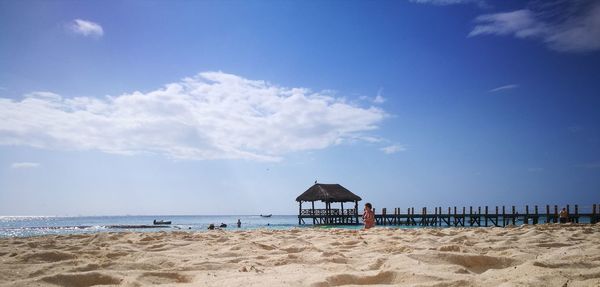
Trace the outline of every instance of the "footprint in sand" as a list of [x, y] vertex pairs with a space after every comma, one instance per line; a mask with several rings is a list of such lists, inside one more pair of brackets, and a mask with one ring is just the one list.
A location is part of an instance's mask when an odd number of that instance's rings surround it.
[[324, 251], [321, 253], [321, 257], [325, 257], [338, 256], [342, 254], [336, 251]]
[[295, 247], [291, 246], [293, 247], [283, 248], [282, 249], [282, 250], [288, 253], [299, 253], [307, 249], [304, 247]]
[[383, 264], [387, 261], [385, 258], [378, 258], [375, 262], [369, 265], [366, 270], [370, 270], [371, 271], [375, 270], [379, 270]]
[[155, 285], [162, 284], [185, 283], [190, 283], [192, 278], [190, 276], [175, 272], [147, 272], [139, 276], [138, 280], [144, 284], [150, 284]]
[[121, 283], [122, 279], [117, 278], [112, 276], [96, 272], [89, 272], [87, 273], [61, 274], [45, 277], [40, 280], [44, 281], [44, 282], [58, 285], [66, 287], [85, 287], [99, 285], [117, 285]]
[[86, 265], [74, 268], [72, 271], [78, 272], [91, 271], [100, 269], [101, 267], [100, 265], [91, 263], [92, 264], [86, 264]]
[[438, 254], [413, 254], [407, 255], [411, 258], [429, 264], [445, 264], [449, 263], [461, 266], [472, 272], [480, 274], [490, 269], [504, 269], [518, 264], [518, 261], [507, 257], [497, 257], [481, 255], [474, 255], [451, 253], [440, 253]]
[[555, 248], [561, 247], [572, 246], [572, 244], [568, 244], [555, 242], [556, 243], [543, 243], [537, 244], [538, 247], [542, 247]]
[[352, 241], [347, 241], [343, 242], [344, 245], [349, 246], [353, 246], [358, 244], [362, 241], [354, 240], [350, 240]]
[[254, 244], [261, 248], [261, 249], [268, 250], [272, 250], [277, 248], [271, 245], [264, 244], [255, 242]]
[[311, 285], [314, 287], [338, 286], [351, 285], [375, 285], [394, 284], [398, 273], [391, 271], [383, 271], [375, 275], [369, 276], [358, 275], [348, 274], [343, 274], [335, 275], [327, 277], [324, 282], [318, 282]]
[[238, 257], [242, 255], [241, 253], [231, 252], [216, 252], [218, 253], [213, 253], [211, 256], [215, 258], [227, 258]]
[[322, 259], [317, 262], [322, 263], [331, 263], [342, 264], [346, 264], [348, 263], [348, 259], [342, 256], [336, 255], [338, 256], [329, 257]]
[[534, 260], [533, 265], [537, 267], [548, 268], [554, 269], [557, 268], [565, 268], [567, 265], [569, 269], [570, 268], [592, 269], [597, 267], [600, 266], [599, 264], [597, 264], [585, 262], [553, 261], [548, 261], [544, 262], [540, 261], [535, 261]]
[[27, 254], [22, 256], [21, 259], [23, 262], [38, 263], [55, 262], [68, 260], [75, 259], [77, 256], [74, 254], [64, 252], [56, 251], [49, 251], [45, 252], [40, 252]]
[[459, 252], [461, 251], [461, 247], [456, 245], [443, 245], [445, 246], [441, 246], [436, 250], [447, 252]]
[[114, 252], [106, 253], [105, 256], [110, 259], [115, 259], [129, 255], [130, 253], [122, 251], [118, 252]]

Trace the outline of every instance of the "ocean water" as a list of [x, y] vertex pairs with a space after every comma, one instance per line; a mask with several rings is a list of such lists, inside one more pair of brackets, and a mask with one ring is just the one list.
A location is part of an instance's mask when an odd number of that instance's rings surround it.
[[[257, 215], [211, 216], [178, 216], [156, 215], [154, 216], [99, 216], [65, 217], [30, 216], [0, 216], [0, 237], [21, 237], [54, 234], [72, 234], [102, 232], [135, 231], [149, 232], [186, 230], [197, 231], [206, 231], [210, 223], [218, 226], [222, 223], [228, 224], [226, 230], [244, 230], [261, 228], [274, 229], [286, 229], [298, 227], [297, 215], [276, 215], [266, 218]], [[172, 221], [172, 225], [167, 225], [162, 228], [118, 228], [114, 226], [139, 225], [152, 225], [155, 219], [159, 220]], [[239, 218], [242, 223], [241, 228], [237, 228], [236, 223]]]
[[[22, 237], [46, 235], [94, 233], [99, 232], [120, 232], [131, 231], [148, 232], [171, 231], [207, 231], [210, 224], [218, 226], [222, 223], [228, 224], [225, 230], [247, 230], [263, 228], [268, 229], [313, 228], [313, 224], [298, 225], [297, 215], [277, 215], [267, 218], [256, 215], [231, 215], [221, 216], [191, 215], [183, 216], [154, 215], [150, 216], [91, 216], [69, 217], [33, 216], [0, 216], [0, 237]], [[159, 228], [122, 228], [126, 226], [152, 226], [155, 219], [160, 220], [171, 221], [172, 225], [166, 225]], [[319, 226], [315, 228], [335, 228], [360, 229], [363, 225], [352, 225], [344, 226], [337, 225], [333, 226]], [[398, 226], [391, 225], [384, 226], [378, 225], [378, 228], [401, 228], [405, 229], [416, 228], [422, 228], [422, 226], [408, 226], [404, 225]], [[579, 223], [590, 223], [589, 217], [581, 217]], [[540, 216], [540, 224], [546, 222], [545, 216]], [[237, 228], [236, 223], [239, 218], [242, 224], [241, 228]], [[514, 222], [518, 225], [523, 224], [522, 218]], [[436, 228], [447, 228], [443, 225]]]

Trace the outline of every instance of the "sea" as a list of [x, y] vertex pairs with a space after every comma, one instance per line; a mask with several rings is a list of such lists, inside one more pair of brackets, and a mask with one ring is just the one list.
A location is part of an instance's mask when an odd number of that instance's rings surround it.
[[[0, 237], [24, 237], [45, 235], [74, 234], [105, 232], [113, 232], [136, 231], [147, 232], [170, 231], [207, 231], [209, 225], [213, 224], [218, 227], [222, 224], [226, 224], [225, 230], [275, 229], [288, 229], [296, 227], [312, 227], [312, 225], [305, 225], [299, 226], [297, 215], [273, 215], [269, 217], [263, 217], [259, 215], [234, 215], [218, 216], [196, 215], [146, 215], [142, 216], [79, 216], [75, 217], [41, 216], [0, 216]], [[152, 226], [154, 220], [172, 221], [170, 225], [159, 226], [159, 228], [140, 228]], [[241, 220], [241, 227], [237, 228], [237, 219]], [[349, 226], [346, 228], [361, 228], [358, 226]]]
[[[76, 216], [70, 217], [48, 216], [0, 216], [0, 238], [11, 237], [24, 237], [48, 235], [75, 234], [106, 232], [129, 232], [134, 231], [139, 232], [182, 231], [207, 231], [210, 224], [218, 227], [222, 224], [228, 225], [220, 229], [230, 230], [274, 229], [281, 230], [295, 228], [335, 228], [360, 229], [363, 225], [333, 226], [315, 226], [311, 224], [299, 225], [297, 215], [273, 215], [269, 217], [263, 217], [259, 215], [151, 215], [138, 216], [128, 215], [126, 216]], [[157, 227], [152, 224], [154, 220], [172, 221], [170, 225], [161, 225]], [[386, 228], [423, 228], [420, 226], [386, 226]], [[582, 217], [579, 223], [589, 223], [589, 218]], [[540, 223], [546, 222], [545, 216], [540, 216]], [[237, 228], [237, 219], [241, 220], [241, 227]], [[522, 219], [518, 219], [516, 225], [523, 224]]]

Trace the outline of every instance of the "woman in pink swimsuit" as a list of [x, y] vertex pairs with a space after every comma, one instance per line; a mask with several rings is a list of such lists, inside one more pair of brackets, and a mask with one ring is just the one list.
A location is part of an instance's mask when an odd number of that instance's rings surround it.
[[365, 206], [365, 208], [363, 214], [363, 220], [365, 227], [365, 229], [368, 229], [375, 226], [375, 218], [374, 213], [372, 210], [372, 206], [370, 203], [366, 203]]

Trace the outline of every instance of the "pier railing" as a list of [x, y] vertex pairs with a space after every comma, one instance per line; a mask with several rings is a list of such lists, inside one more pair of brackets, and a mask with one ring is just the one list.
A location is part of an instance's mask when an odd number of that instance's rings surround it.
[[328, 209], [330, 210], [324, 209], [303, 209], [299, 212], [301, 216], [328, 216], [326, 215], [337, 216], [341, 215], [354, 216], [355, 214], [355, 209], [344, 209], [343, 211], [340, 209]]
[[300, 209], [300, 214], [298, 215], [299, 223], [300, 224], [306, 223], [306, 220], [312, 220], [313, 225], [355, 225], [360, 224], [357, 211], [355, 208], [350, 208], [346, 209]]
[[[493, 226], [502, 227], [510, 225], [552, 223], [589, 223], [594, 224], [600, 222], [600, 204], [594, 204], [590, 206], [568, 205], [564, 206], [566, 213], [561, 216], [562, 207], [557, 205], [533, 206], [526, 205], [519, 208], [515, 206], [508, 206], [458, 207], [454, 206], [445, 208], [439, 206], [432, 209], [424, 207], [416, 211], [414, 207], [407, 208], [405, 213], [400, 207], [389, 211], [383, 207], [379, 213], [374, 208], [376, 224], [387, 226], [441, 226], [448, 227], [453, 226], [470, 227]], [[346, 225], [361, 224], [362, 214], [357, 214], [355, 209], [301, 209], [298, 217], [300, 223], [305, 223], [305, 219], [311, 220], [314, 225]]]
[[600, 222], [600, 205], [594, 204], [583, 209], [578, 205], [574, 205], [572, 210], [570, 205], [565, 205], [566, 213], [562, 216], [558, 205], [551, 206], [547, 205], [540, 208], [536, 205], [532, 206], [526, 205], [521, 209], [517, 209], [516, 205], [509, 208], [505, 206], [495, 206], [491, 208], [488, 206], [472, 208], [472, 206], [459, 208], [457, 206], [444, 208], [438, 206], [428, 210], [425, 206], [416, 212], [414, 208], [408, 208], [404, 214], [400, 208], [395, 208], [389, 214], [387, 208], [382, 208], [380, 213], [375, 212], [376, 225], [434, 226], [497, 226], [502, 227], [510, 225], [547, 223], [589, 223], [594, 224]]

